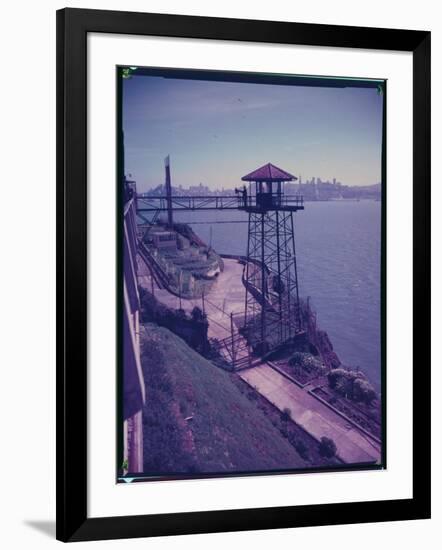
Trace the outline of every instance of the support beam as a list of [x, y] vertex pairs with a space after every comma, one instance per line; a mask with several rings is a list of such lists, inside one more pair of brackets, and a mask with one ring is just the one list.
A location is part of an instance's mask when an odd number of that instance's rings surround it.
[[301, 328], [300, 312], [293, 215], [291, 211], [275, 210], [257, 214], [250, 211], [249, 218], [247, 261], [244, 272], [246, 291], [244, 326], [254, 347], [262, 350], [271, 349], [293, 337]]

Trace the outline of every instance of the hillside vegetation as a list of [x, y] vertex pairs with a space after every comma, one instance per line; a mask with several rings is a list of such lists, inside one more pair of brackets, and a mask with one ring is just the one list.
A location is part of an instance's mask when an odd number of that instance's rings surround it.
[[298, 469], [308, 466], [288, 441], [256, 405], [232, 383], [231, 374], [219, 369], [190, 348], [185, 342], [164, 327], [149, 323], [141, 327], [141, 344], [142, 364], [146, 387], [146, 401], [143, 413], [144, 431], [144, 459], [145, 473], [155, 475], [178, 474], [200, 472], [213, 473], [267, 470]]

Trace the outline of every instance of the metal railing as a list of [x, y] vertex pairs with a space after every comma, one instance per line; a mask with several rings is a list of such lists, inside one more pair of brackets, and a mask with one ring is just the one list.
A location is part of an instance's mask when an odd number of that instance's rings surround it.
[[[238, 210], [248, 208], [272, 208], [295, 207], [300, 209], [304, 207], [304, 200], [302, 195], [289, 195], [274, 193], [264, 193], [245, 195], [238, 193], [237, 195], [223, 196], [210, 195], [206, 196], [171, 196], [171, 206], [173, 211], [216, 210]], [[137, 195], [137, 213], [149, 212], [168, 211], [167, 196], [149, 196]]]

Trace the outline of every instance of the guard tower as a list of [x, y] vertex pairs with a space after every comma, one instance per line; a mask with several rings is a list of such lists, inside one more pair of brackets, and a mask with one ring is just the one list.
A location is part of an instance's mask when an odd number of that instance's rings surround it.
[[293, 212], [304, 209], [302, 196], [296, 195], [285, 196], [283, 187], [285, 182], [296, 181], [297, 177], [269, 163], [242, 177], [242, 181], [249, 183], [241, 191], [241, 208], [249, 213], [247, 259], [245, 270], [246, 299], [245, 304], [244, 331], [249, 343], [257, 353], [262, 354], [284, 342], [289, 340], [301, 331], [301, 323], [294, 233]]

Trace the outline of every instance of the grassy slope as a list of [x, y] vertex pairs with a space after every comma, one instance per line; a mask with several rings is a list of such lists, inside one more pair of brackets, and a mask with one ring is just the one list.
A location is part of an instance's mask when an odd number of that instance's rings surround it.
[[295, 450], [273, 425], [267, 416], [233, 384], [228, 373], [217, 368], [194, 351], [182, 340], [166, 329], [153, 324], [146, 324], [141, 331], [143, 373], [145, 377], [147, 399], [144, 411], [144, 450], [145, 472], [155, 474], [198, 472], [212, 472], [293, 469], [305, 467], [305, 463]]

